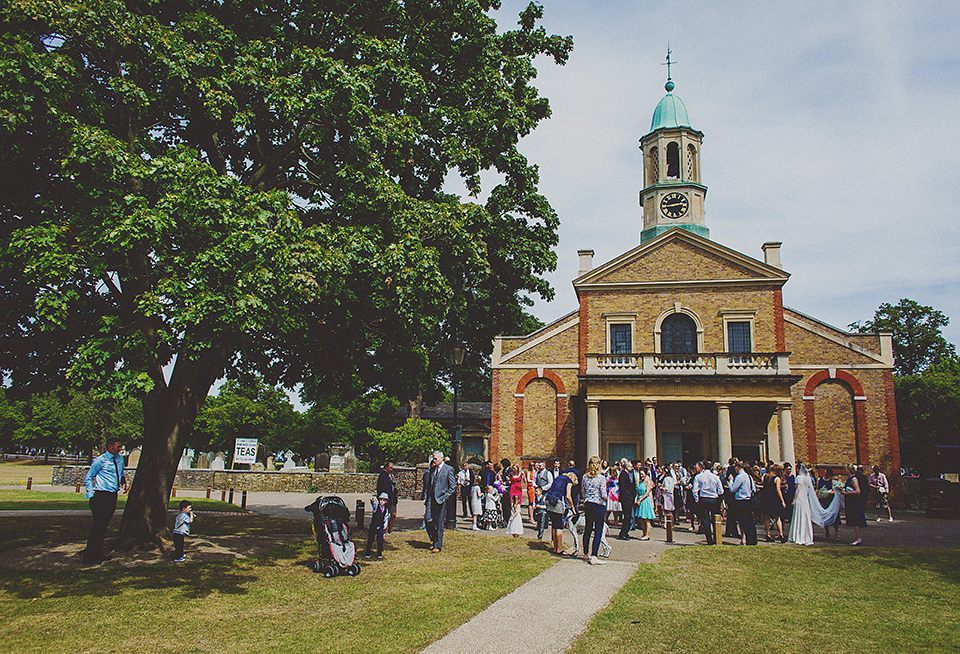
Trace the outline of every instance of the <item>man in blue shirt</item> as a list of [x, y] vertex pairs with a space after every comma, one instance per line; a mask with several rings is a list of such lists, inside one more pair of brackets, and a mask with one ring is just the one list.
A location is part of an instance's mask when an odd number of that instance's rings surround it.
[[735, 471], [730, 484], [729, 491], [733, 498], [732, 512], [735, 519], [745, 540], [745, 545], [757, 545], [757, 533], [752, 510], [751, 499], [755, 489], [752, 478], [743, 468], [743, 463], [735, 459], [731, 467]]
[[92, 517], [92, 522], [86, 548], [83, 553], [83, 563], [95, 565], [110, 558], [103, 553], [103, 543], [108, 525], [115, 512], [118, 494], [121, 488], [126, 492], [128, 488], [124, 473], [124, 461], [120, 453], [123, 447], [119, 438], [109, 438], [106, 445], [106, 452], [94, 460], [84, 480], [86, 491], [85, 495], [89, 500]]
[[701, 528], [707, 540], [707, 545], [715, 545], [714, 524], [714, 516], [719, 513], [720, 505], [720, 498], [724, 491], [719, 477], [710, 469], [709, 463], [705, 466], [698, 463], [698, 473], [694, 479], [693, 491], [694, 499], [700, 511]]

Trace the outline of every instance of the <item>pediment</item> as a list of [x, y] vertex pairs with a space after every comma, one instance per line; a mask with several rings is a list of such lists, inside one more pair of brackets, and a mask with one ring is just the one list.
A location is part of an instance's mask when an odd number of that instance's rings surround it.
[[574, 280], [575, 288], [599, 286], [624, 286], [660, 284], [676, 285], [717, 282], [731, 283], [742, 282], [761, 282], [782, 284], [790, 275], [777, 268], [682, 229], [673, 229], [633, 249]]

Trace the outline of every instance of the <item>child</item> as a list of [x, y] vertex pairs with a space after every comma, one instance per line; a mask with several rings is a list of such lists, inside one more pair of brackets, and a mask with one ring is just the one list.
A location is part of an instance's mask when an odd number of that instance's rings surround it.
[[190, 532], [190, 526], [193, 521], [194, 516], [191, 503], [186, 500], [182, 500], [179, 505], [180, 511], [176, 517], [172, 536], [175, 546], [174, 561], [180, 563], [185, 561], [184, 548], [185, 538]]
[[479, 530], [478, 521], [481, 517], [483, 512], [483, 494], [480, 485], [479, 475], [475, 475], [470, 488], [472, 523], [472, 530]]
[[520, 512], [521, 506], [521, 496], [513, 496], [511, 504], [511, 515], [506, 529], [506, 533], [512, 535], [516, 538], [523, 535], [522, 517]]
[[499, 526], [500, 518], [500, 504], [499, 500], [500, 496], [497, 492], [493, 484], [487, 485], [484, 501], [484, 511], [481, 521], [481, 528], [486, 529], [494, 529]]
[[538, 537], [541, 540], [549, 522], [549, 516], [547, 515], [545, 495], [540, 487], [536, 485], [535, 490], [534, 513], [534, 520], [537, 527]]
[[384, 543], [384, 533], [389, 515], [389, 496], [387, 492], [382, 492], [379, 497], [377, 502], [371, 501], [372, 512], [371, 519], [367, 534], [367, 538], [364, 556], [365, 559], [370, 559], [372, 546], [375, 537], [377, 541], [377, 559], [382, 561], [382, 554]]

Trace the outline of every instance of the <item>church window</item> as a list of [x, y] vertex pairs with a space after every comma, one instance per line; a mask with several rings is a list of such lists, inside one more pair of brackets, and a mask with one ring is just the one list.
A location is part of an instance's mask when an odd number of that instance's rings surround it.
[[632, 325], [628, 323], [626, 324], [610, 324], [610, 349], [611, 353], [620, 354], [628, 354], [632, 352], [632, 336], [631, 332]]
[[687, 164], [686, 179], [692, 181], [698, 181], [696, 174], [697, 169], [696, 166], [696, 149], [694, 145], [690, 144], [687, 147]]
[[650, 160], [649, 167], [649, 172], [650, 176], [646, 184], [650, 185], [656, 183], [659, 179], [659, 151], [657, 147], [651, 147], [649, 156]]
[[681, 313], [674, 313], [665, 318], [661, 325], [661, 352], [667, 354], [692, 354], [697, 353], [697, 328], [693, 319], [688, 315]]
[[747, 321], [731, 321], [727, 323], [727, 334], [728, 352], [733, 353], [748, 353], [752, 351], [751, 342], [751, 323]]
[[671, 179], [679, 178], [680, 174], [680, 164], [679, 145], [675, 142], [671, 142], [667, 144], [666, 156], [667, 162], [666, 178]]

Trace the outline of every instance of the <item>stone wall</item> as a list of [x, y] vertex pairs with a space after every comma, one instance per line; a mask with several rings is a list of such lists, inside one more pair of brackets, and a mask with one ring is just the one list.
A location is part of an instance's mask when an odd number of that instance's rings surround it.
[[[179, 490], [204, 490], [210, 485], [214, 490], [261, 491], [335, 493], [375, 493], [377, 475], [361, 473], [354, 474], [319, 472], [261, 472], [195, 469], [182, 469], [177, 471], [174, 483]], [[62, 486], [73, 486], [84, 479], [88, 466], [55, 466], [51, 484]], [[128, 481], [132, 482], [136, 472], [135, 468], [126, 468], [125, 474]]]

